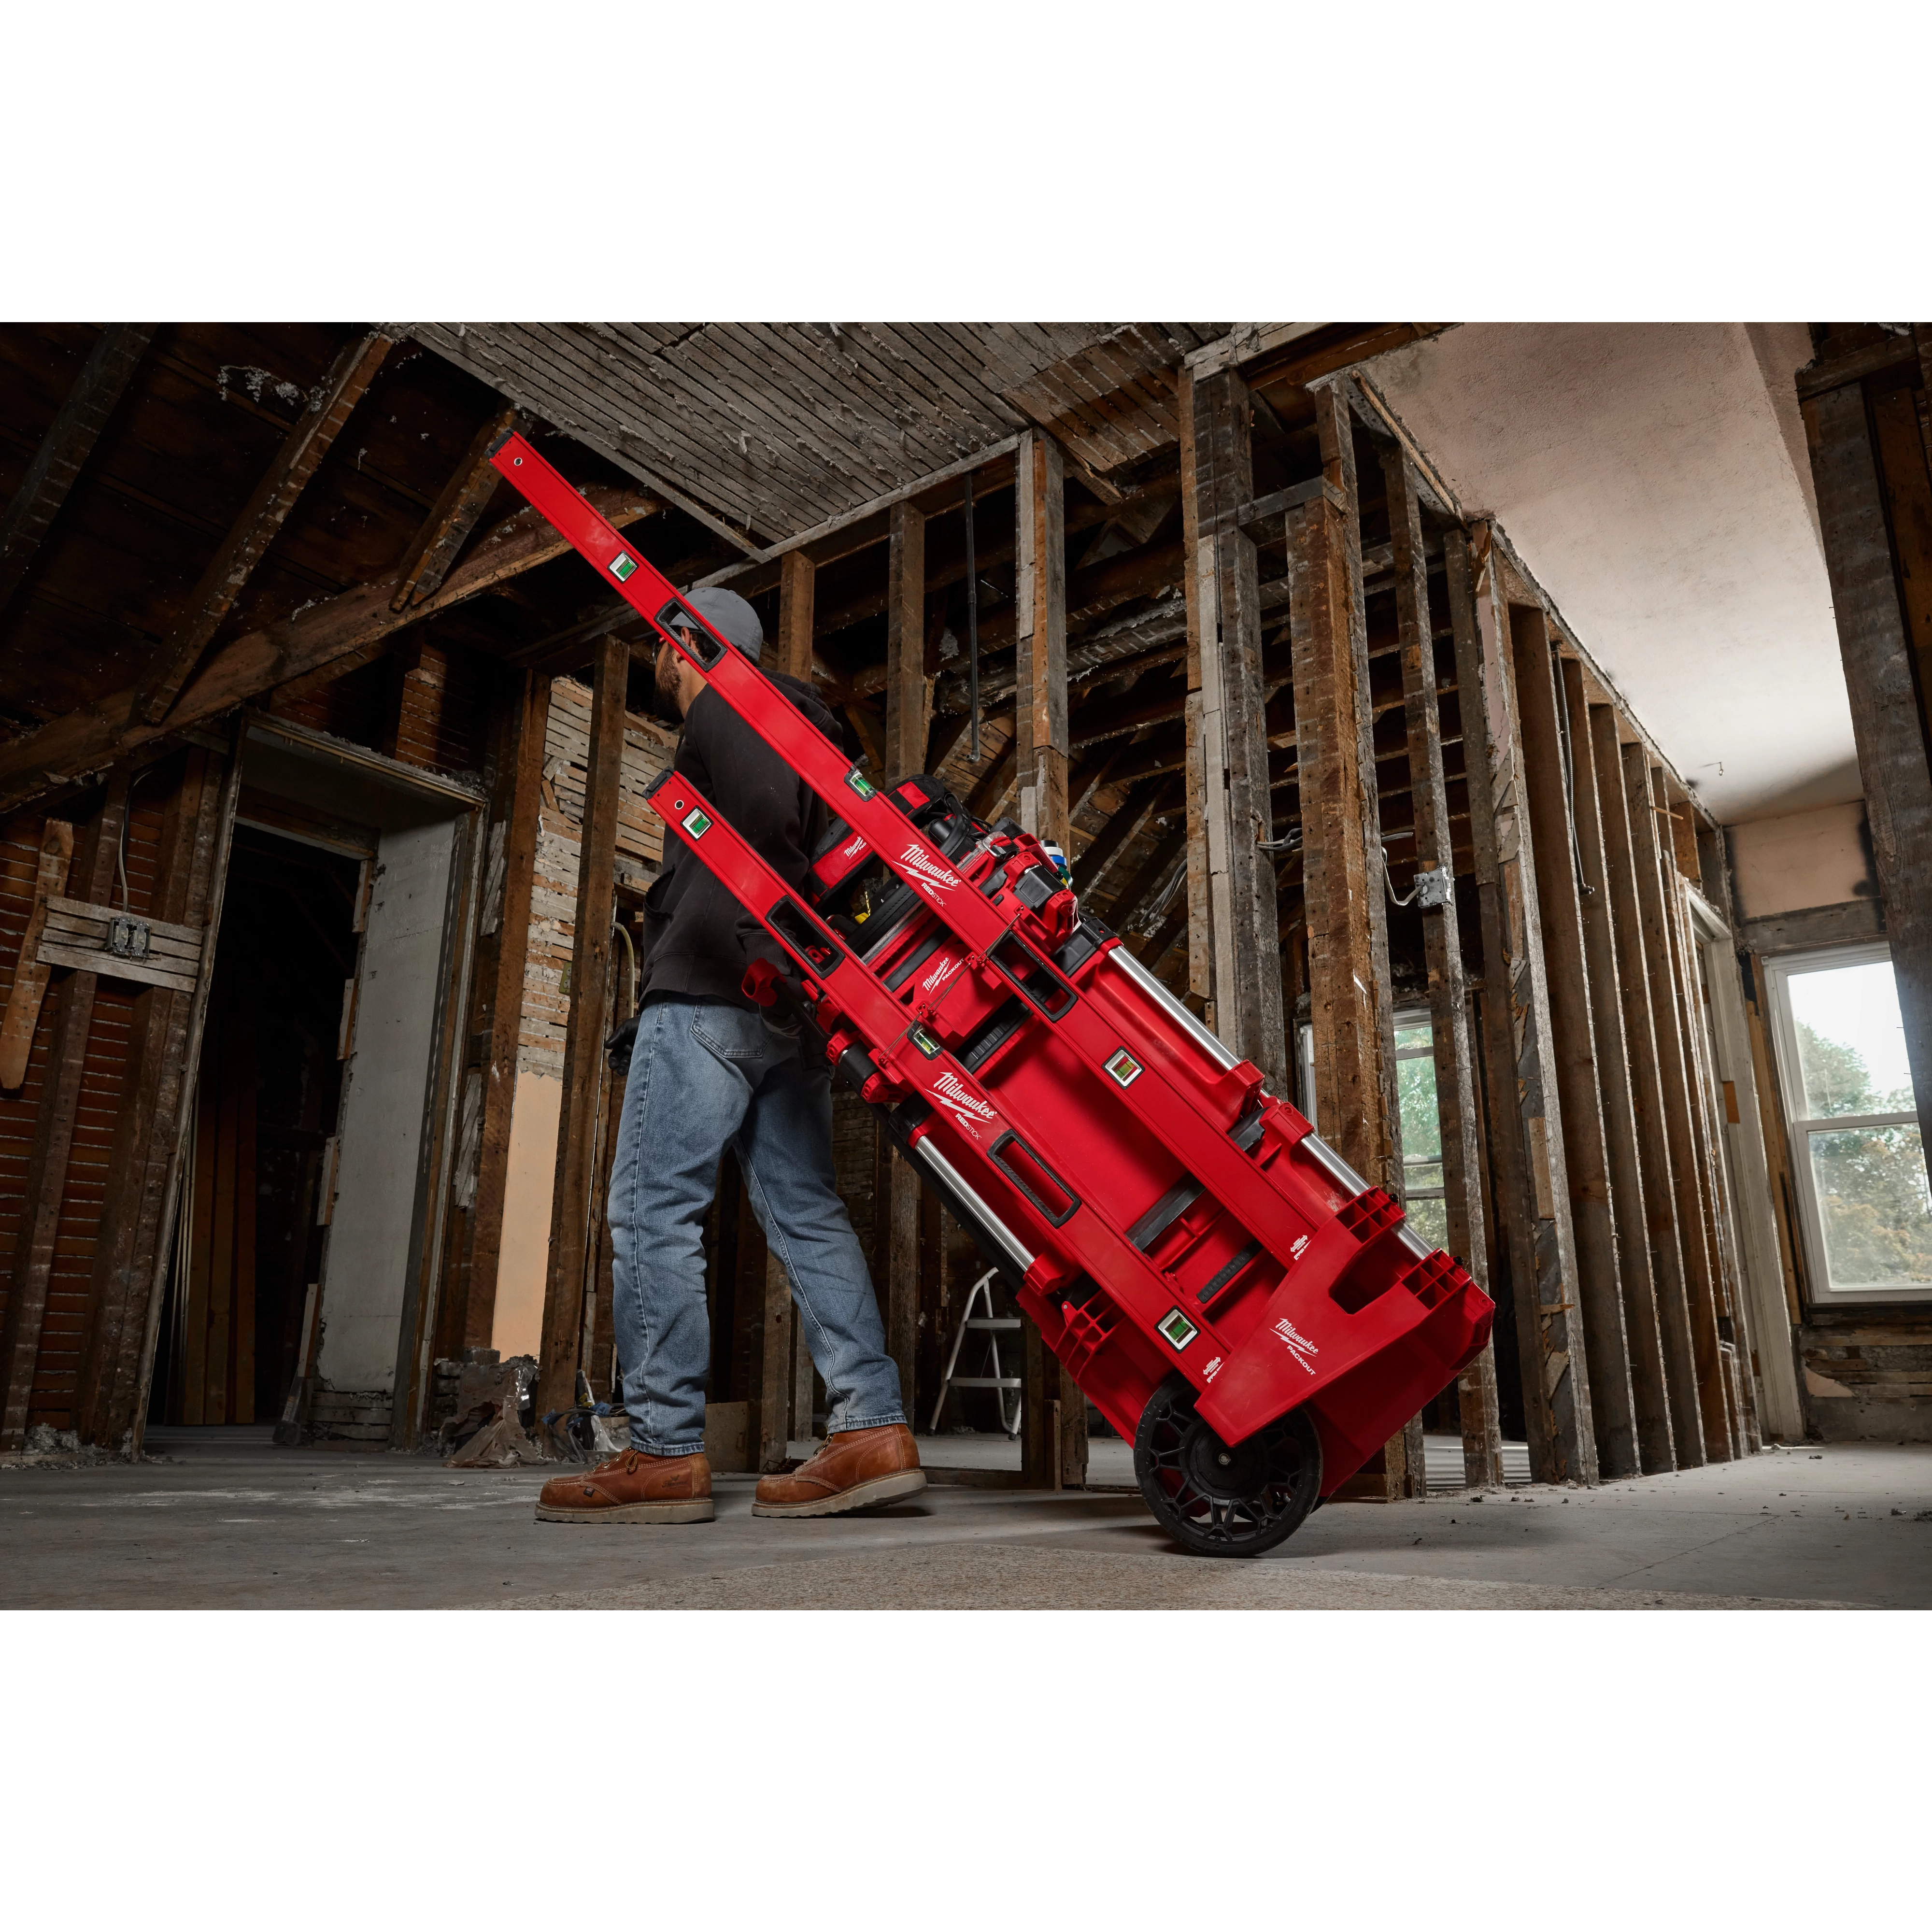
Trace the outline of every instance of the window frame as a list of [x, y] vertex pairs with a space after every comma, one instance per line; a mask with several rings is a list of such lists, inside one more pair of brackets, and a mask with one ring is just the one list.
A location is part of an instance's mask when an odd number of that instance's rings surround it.
[[[1412, 1200], [1440, 1200], [1444, 1204], [1445, 1226], [1447, 1208], [1446, 1162], [1441, 1150], [1433, 1156], [1409, 1155], [1405, 1136], [1402, 1141], [1403, 1204], [1406, 1210]], [[1393, 1016], [1390, 1039], [1406, 1029], [1420, 1026], [1429, 1030], [1429, 1044], [1421, 1048], [1394, 1048], [1394, 1060], [1427, 1058], [1432, 1064], [1432, 1084], [1435, 1090], [1438, 1142], [1440, 1138], [1441, 1105], [1439, 1085], [1436, 1083], [1434, 1067], [1433, 1011], [1426, 1005], [1400, 1008]], [[1410, 1168], [1424, 1166], [1435, 1166], [1440, 1178], [1436, 1186], [1411, 1188], [1408, 1178]]]
[[1811, 1116], [1802, 1112], [1805, 1102], [1790, 981], [1814, 972], [1893, 962], [1889, 943], [1882, 940], [1809, 949], [1773, 956], [1763, 960], [1779, 1097], [1790, 1159], [1809, 1299], [1819, 1306], [1888, 1306], [1932, 1302], [1932, 1284], [1835, 1286], [1826, 1251], [1809, 1139], [1814, 1132], [1892, 1125], [1919, 1125], [1916, 1108], [1869, 1114]]

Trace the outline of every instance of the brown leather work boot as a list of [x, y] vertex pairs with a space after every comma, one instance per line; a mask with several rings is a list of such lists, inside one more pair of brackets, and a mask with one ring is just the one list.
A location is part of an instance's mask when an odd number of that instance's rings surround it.
[[583, 1472], [556, 1477], [544, 1484], [535, 1510], [539, 1521], [580, 1522], [682, 1522], [712, 1521], [714, 1516], [709, 1461], [702, 1452], [675, 1457], [656, 1457], [632, 1448]]
[[904, 1498], [927, 1486], [912, 1432], [903, 1424], [833, 1434], [809, 1461], [792, 1473], [766, 1476], [758, 1484], [752, 1514], [767, 1516], [813, 1516], [840, 1514]]

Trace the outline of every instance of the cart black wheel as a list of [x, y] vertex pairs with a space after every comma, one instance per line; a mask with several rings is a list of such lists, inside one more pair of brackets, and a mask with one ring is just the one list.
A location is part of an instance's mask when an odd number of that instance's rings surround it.
[[1190, 1552], [1208, 1556], [1253, 1556], [1277, 1546], [1300, 1525], [1318, 1501], [1322, 1460], [1318, 1437], [1306, 1409], [1292, 1411], [1230, 1449], [1196, 1412], [1196, 1392], [1184, 1378], [1176, 1374], [1156, 1390], [1141, 1418], [1133, 1449], [1138, 1486], [1157, 1520], [1173, 1538]]

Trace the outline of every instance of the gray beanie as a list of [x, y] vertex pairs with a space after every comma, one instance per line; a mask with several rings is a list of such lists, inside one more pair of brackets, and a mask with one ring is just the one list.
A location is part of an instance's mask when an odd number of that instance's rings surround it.
[[743, 596], [727, 587], [705, 587], [688, 592], [682, 600], [713, 630], [754, 663], [759, 662], [764, 640], [762, 626], [755, 609]]

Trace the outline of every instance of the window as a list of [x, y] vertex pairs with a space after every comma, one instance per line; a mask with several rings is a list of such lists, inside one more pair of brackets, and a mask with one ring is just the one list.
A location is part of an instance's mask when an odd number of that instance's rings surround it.
[[[1394, 1020], [1406, 1217], [1416, 1235], [1432, 1247], [1448, 1248], [1446, 1198], [1434, 1063], [1431, 1016], [1426, 1008], [1400, 1010]], [[1315, 1108], [1312, 1028], [1304, 1022], [1297, 1028], [1297, 1078], [1301, 1096], [1301, 1112], [1319, 1131]]]
[[1816, 1298], [1854, 1298], [1865, 1300], [1932, 1298], [1932, 1203], [1888, 948], [1880, 944], [1784, 956], [1767, 962], [1766, 972], [1811, 1289]]
[[1426, 1008], [1400, 1011], [1394, 1018], [1396, 1076], [1407, 1219], [1416, 1235], [1432, 1247], [1447, 1249], [1448, 1244], [1446, 1200], [1430, 1015]]

